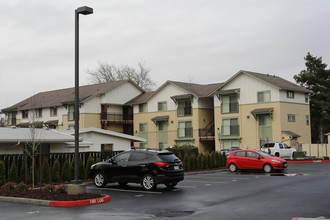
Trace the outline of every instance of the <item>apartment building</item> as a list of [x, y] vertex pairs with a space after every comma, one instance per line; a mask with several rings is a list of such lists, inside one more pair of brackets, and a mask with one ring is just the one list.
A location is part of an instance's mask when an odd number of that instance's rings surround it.
[[[131, 81], [125, 80], [119, 81], [92, 85], [80, 86], [79, 98], [80, 102], [80, 111], [79, 124], [80, 128], [86, 128], [93, 127], [128, 134], [133, 134], [133, 114], [131, 106], [125, 106], [124, 104], [144, 91]], [[74, 129], [74, 107], [75, 95], [74, 88], [63, 89], [41, 92], [26, 99], [14, 105], [1, 110], [6, 116], [5, 126], [28, 127], [32, 124], [39, 128]]]

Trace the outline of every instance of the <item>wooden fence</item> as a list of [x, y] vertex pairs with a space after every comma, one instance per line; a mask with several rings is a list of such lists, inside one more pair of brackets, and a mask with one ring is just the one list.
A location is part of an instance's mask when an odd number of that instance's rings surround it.
[[302, 144], [302, 151], [304, 151], [306, 152], [306, 156], [323, 159], [324, 158], [329, 158], [330, 152], [330, 144]]
[[[39, 171], [40, 163], [41, 162], [42, 164], [44, 160], [47, 159], [50, 167], [53, 167], [53, 165], [56, 159], [58, 159], [60, 163], [60, 167], [61, 171], [66, 160], [68, 160], [70, 164], [76, 155], [73, 153], [50, 153], [48, 154], [41, 154], [41, 159], [39, 154], [35, 156], [35, 161], [36, 167]], [[0, 155], [0, 161], [3, 161], [5, 164], [5, 170], [7, 178], [13, 161], [15, 159], [19, 174], [23, 163], [27, 160], [27, 166], [30, 168], [32, 164], [32, 159], [25, 154], [7, 154], [5, 155]], [[99, 160], [102, 161], [110, 158], [118, 154], [123, 151], [112, 151], [108, 152], [87, 152], [79, 153], [79, 157], [85, 167], [89, 157], [92, 157], [95, 161]]]

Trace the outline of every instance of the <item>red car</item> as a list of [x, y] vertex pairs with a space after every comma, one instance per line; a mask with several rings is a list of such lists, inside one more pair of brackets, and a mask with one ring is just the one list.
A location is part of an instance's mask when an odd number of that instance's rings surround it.
[[239, 169], [263, 169], [266, 173], [270, 173], [274, 170], [283, 170], [287, 168], [287, 161], [279, 157], [275, 157], [268, 154], [262, 151], [258, 150], [239, 150], [237, 151], [231, 152], [227, 159], [226, 166], [231, 172], [235, 172]]

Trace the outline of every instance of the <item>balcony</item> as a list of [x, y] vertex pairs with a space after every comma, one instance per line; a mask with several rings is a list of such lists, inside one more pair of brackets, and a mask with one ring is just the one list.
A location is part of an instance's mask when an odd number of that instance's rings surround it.
[[102, 112], [100, 115], [101, 119], [101, 123], [116, 124], [133, 124], [133, 118], [129, 117], [124, 117], [123, 114], [117, 113]]
[[210, 128], [199, 129], [199, 137], [200, 141], [214, 141], [215, 139], [215, 137], [214, 126], [213, 126]]

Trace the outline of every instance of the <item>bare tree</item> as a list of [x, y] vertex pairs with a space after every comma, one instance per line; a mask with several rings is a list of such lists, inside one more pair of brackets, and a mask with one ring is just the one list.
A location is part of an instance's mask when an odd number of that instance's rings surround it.
[[[23, 149], [26, 154], [31, 158], [32, 162], [31, 175], [32, 173], [32, 188], [36, 187], [35, 186], [35, 167], [36, 161], [35, 163], [35, 158], [38, 153], [38, 147], [41, 154], [41, 147], [42, 138], [43, 134], [42, 133], [42, 129], [38, 128], [40, 127], [40, 122], [38, 121], [39, 115], [37, 101], [37, 97], [35, 94], [31, 99], [31, 110], [30, 108], [28, 114], [29, 126], [29, 130], [30, 130], [28, 139], [29, 139]], [[40, 158], [41, 160], [41, 155], [40, 153]]]
[[115, 81], [118, 80], [131, 80], [143, 89], [147, 91], [151, 91], [155, 86], [156, 84], [151, 80], [150, 73], [151, 70], [148, 68], [146, 68], [144, 62], [138, 62], [138, 70], [128, 65], [126, 65], [119, 67], [115, 65], [110, 65], [106, 63], [99, 62], [99, 66], [96, 70], [92, 71], [88, 70], [87, 72], [89, 75], [89, 81], [91, 84], [95, 84]]

